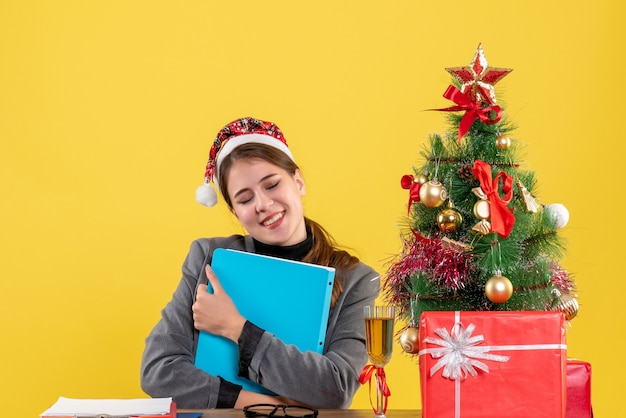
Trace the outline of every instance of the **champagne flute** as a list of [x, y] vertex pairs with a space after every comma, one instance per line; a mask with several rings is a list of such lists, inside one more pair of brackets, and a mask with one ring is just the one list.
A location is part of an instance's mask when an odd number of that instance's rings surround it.
[[376, 400], [375, 417], [380, 418], [385, 418], [387, 399], [389, 392], [386, 381], [383, 367], [390, 361], [392, 355], [395, 313], [395, 306], [366, 306], [364, 310], [366, 334], [366, 343], [369, 360], [373, 364], [376, 375]]

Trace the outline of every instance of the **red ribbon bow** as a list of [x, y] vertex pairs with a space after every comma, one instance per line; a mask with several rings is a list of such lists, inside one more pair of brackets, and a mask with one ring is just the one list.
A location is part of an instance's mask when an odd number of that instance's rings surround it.
[[419, 192], [421, 187], [421, 183], [415, 181], [413, 175], [404, 175], [401, 179], [401, 185], [403, 189], [409, 189], [409, 198], [407, 211], [410, 213], [411, 206], [413, 202], [417, 202], [420, 201]]
[[[507, 238], [513, 228], [515, 221], [513, 213], [509, 210], [507, 206], [510, 202], [512, 197], [512, 188], [513, 178], [504, 172], [499, 172], [492, 181], [492, 173], [490, 165], [477, 159], [474, 163], [473, 172], [475, 176], [480, 182], [481, 188], [486, 195], [490, 204], [490, 208], [491, 228], [492, 232], [497, 232], [500, 237]], [[500, 198], [499, 191], [498, 191], [500, 179], [503, 179], [502, 190], [504, 194], [504, 198]]]
[[494, 105], [486, 107], [482, 107], [480, 103], [475, 102], [455, 86], [450, 85], [443, 96], [457, 104], [457, 106], [439, 109], [434, 109], [440, 111], [459, 111], [464, 110], [466, 112], [460, 122], [458, 134], [460, 143], [462, 136], [466, 134], [473, 123], [478, 118], [482, 123], [489, 125], [497, 123], [502, 118], [502, 110], [499, 105]]
[[377, 412], [376, 408], [373, 403], [371, 397], [371, 379], [375, 371], [376, 375], [376, 380], [378, 387], [384, 398], [383, 413], [387, 411], [388, 397], [391, 396], [390, 390], [387, 384], [384, 369], [381, 367], [377, 367], [371, 364], [367, 364], [361, 372], [358, 380], [362, 384], [369, 381], [370, 395], [370, 404], [372, 407], [375, 414]]

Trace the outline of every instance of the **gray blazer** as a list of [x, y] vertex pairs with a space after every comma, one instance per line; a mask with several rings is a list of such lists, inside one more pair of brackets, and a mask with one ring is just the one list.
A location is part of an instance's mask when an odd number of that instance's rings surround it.
[[[362, 262], [345, 275], [344, 290], [334, 308], [330, 310], [323, 354], [311, 352], [300, 352], [295, 346], [287, 345], [267, 331], [263, 332], [254, 350], [248, 369], [247, 378], [260, 384], [280, 395], [319, 408], [348, 408], [359, 386], [358, 377], [367, 360], [363, 311], [364, 306], [373, 304], [379, 294], [380, 286], [379, 274]], [[213, 408], [217, 407], [220, 379], [194, 367], [194, 361], [199, 332], [194, 328], [191, 309], [198, 284], [207, 282], [204, 266], [211, 261], [213, 250], [217, 248], [229, 248], [251, 252], [255, 252], [251, 236], [234, 235], [229, 237], [200, 239], [193, 242], [182, 268], [183, 276], [171, 300], [162, 311], [162, 316], [147, 338], [141, 365], [141, 387], [149, 395], [155, 397], [172, 397], [179, 408]], [[246, 349], [240, 345], [240, 352]]]

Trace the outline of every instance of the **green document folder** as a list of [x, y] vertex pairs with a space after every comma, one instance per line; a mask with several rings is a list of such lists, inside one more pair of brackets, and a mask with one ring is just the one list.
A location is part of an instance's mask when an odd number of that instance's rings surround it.
[[[323, 352], [327, 324], [335, 272], [333, 268], [228, 249], [215, 249], [213, 256], [211, 266], [226, 293], [230, 296], [241, 314], [251, 322], [281, 339], [284, 343], [296, 345], [302, 351]], [[250, 391], [272, 394], [269, 390], [254, 382], [238, 376], [238, 346], [229, 339], [201, 331], [199, 337], [195, 362], [196, 366], [212, 375], [219, 376]], [[213, 291], [209, 284], [209, 292]]]

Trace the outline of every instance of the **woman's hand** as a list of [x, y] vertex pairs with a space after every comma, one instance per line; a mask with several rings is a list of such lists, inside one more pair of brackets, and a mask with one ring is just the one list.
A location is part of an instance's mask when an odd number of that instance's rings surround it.
[[246, 320], [239, 312], [229, 296], [223, 289], [219, 281], [208, 264], [205, 269], [208, 280], [213, 289], [213, 294], [207, 291], [208, 286], [203, 284], [198, 286], [196, 300], [192, 307], [194, 326], [198, 330], [225, 337], [237, 343]]

